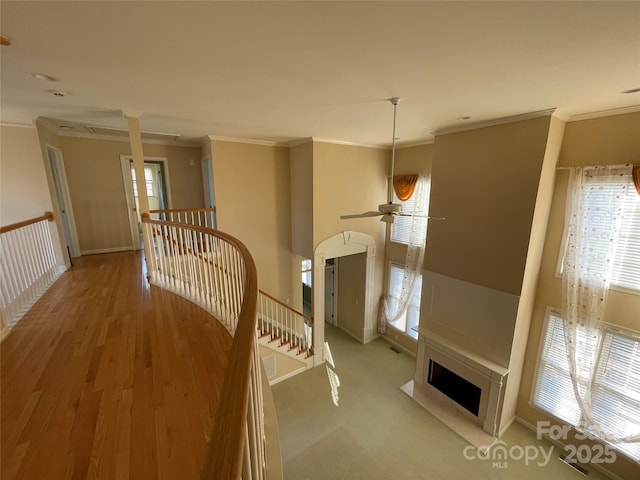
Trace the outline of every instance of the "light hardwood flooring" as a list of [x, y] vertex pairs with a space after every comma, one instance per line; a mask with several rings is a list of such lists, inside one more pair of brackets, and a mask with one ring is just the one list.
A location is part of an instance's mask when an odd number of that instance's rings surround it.
[[208, 438], [231, 343], [231, 336], [218, 322], [203, 310], [181, 297], [148, 285], [143, 270], [141, 253], [125, 252], [76, 258], [76, 265], [59, 279], [14, 328], [1, 344], [1, 480], [94, 479], [197, 479], [205, 457]]

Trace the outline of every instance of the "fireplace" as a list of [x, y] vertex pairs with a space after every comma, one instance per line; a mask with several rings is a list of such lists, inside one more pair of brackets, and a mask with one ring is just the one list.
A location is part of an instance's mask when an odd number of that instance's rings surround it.
[[[429, 397], [436, 402], [438, 411], [443, 413], [441, 420], [455, 429], [459, 427], [466, 431], [473, 432], [473, 428], [493, 438], [500, 437], [500, 418], [504, 393], [504, 387], [508, 373], [507, 369], [433, 332], [421, 329], [419, 333], [417, 362], [414, 379], [411, 383], [415, 386], [413, 397], [419, 396], [428, 402]], [[476, 435], [471, 432], [471, 436], [481, 438]], [[460, 433], [467, 439], [472, 438]], [[452, 412], [450, 416], [447, 411]]]
[[429, 358], [428, 383], [443, 393], [477, 417], [479, 413], [481, 395], [482, 389], [457, 374]]

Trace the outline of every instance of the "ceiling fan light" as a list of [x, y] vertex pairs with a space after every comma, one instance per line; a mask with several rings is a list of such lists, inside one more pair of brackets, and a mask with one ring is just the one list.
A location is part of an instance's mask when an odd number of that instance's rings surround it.
[[394, 222], [394, 216], [391, 214], [385, 214], [380, 217], [380, 221], [384, 222], [388, 224], [393, 224]]

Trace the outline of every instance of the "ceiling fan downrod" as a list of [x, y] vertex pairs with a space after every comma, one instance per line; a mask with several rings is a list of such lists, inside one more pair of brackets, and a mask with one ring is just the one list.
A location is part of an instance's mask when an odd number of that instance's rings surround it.
[[392, 205], [393, 193], [393, 181], [394, 175], [395, 155], [396, 133], [396, 118], [397, 106], [401, 99], [398, 97], [394, 97], [389, 99], [390, 103], [392, 104], [394, 109], [393, 120], [392, 148], [391, 176], [390, 179], [388, 191], [388, 203]]

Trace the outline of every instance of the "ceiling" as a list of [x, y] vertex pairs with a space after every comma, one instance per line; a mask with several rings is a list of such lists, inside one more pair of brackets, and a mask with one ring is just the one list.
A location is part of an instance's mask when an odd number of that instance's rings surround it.
[[[640, 93], [620, 93], [640, 86], [640, 2], [311, 2], [165, 2], [63, 2], [1, 1], [1, 31], [13, 44], [1, 47], [1, 122], [12, 124], [30, 124], [40, 116], [92, 126], [127, 128], [121, 110], [140, 116], [142, 130], [179, 136], [181, 140], [194, 141], [210, 135], [290, 144], [308, 137], [367, 145], [387, 146], [391, 143], [392, 107], [386, 100], [397, 95], [403, 99], [398, 109], [397, 136], [401, 145], [432, 140], [433, 132], [553, 108], [566, 119], [578, 119], [594, 112], [611, 113], [640, 110]], [[36, 71], [60, 79], [52, 83], [31, 77]], [[50, 94], [50, 88], [68, 92], [63, 98]]]

